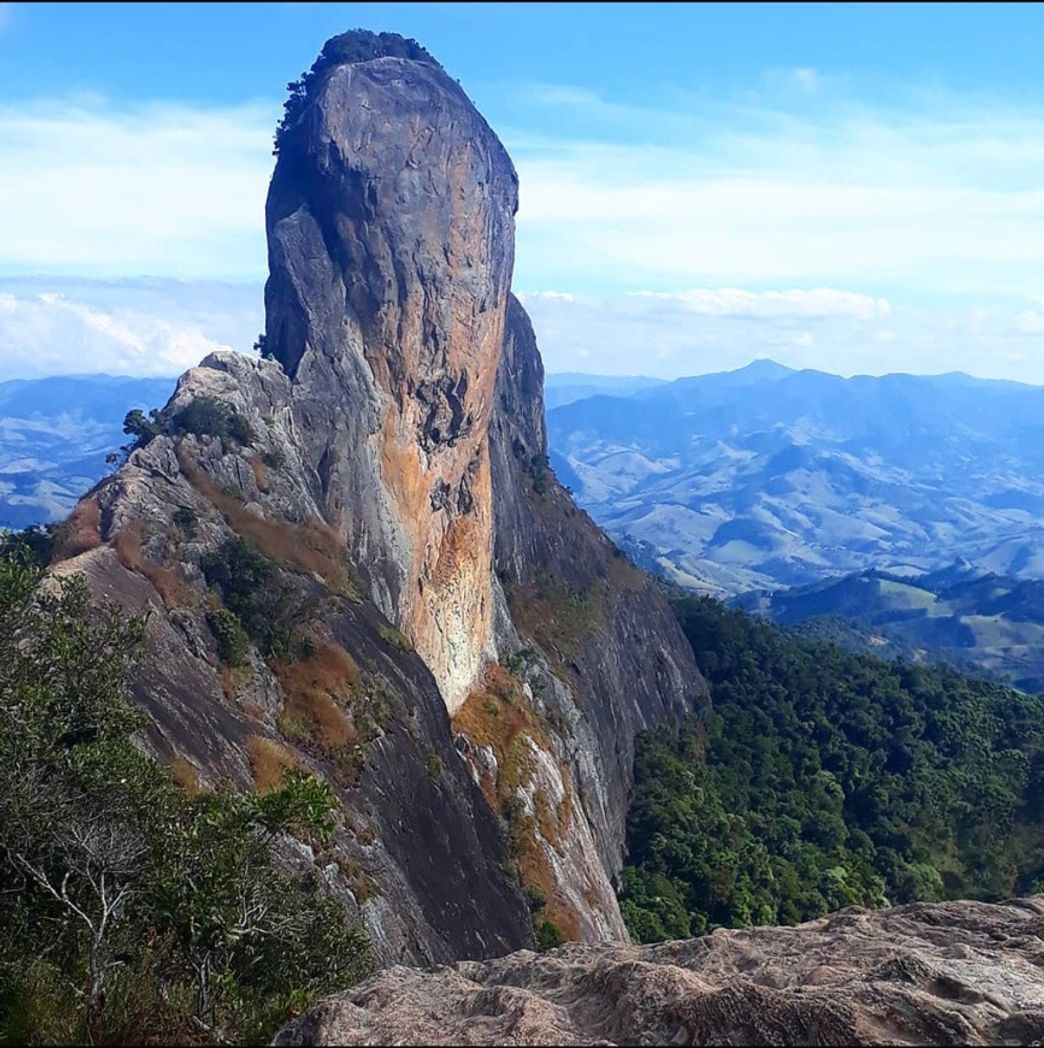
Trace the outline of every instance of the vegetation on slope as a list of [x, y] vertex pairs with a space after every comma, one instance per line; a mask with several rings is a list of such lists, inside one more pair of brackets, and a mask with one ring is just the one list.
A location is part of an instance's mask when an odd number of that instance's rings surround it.
[[127, 678], [144, 638], [145, 620], [90, 606], [86, 586], [80, 577], [48, 581], [28, 550], [8, 543], [0, 555], [0, 912], [0, 1043], [192, 1043], [267, 1040], [285, 1020], [320, 994], [348, 985], [371, 965], [367, 943], [315, 878], [291, 873], [277, 861], [278, 842], [292, 835], [317, 844], [329, 834], [335, 802], [329, 783], [300, 773], [287, 772], [263, 794], [200, 790], [195, 775], [176, 765], [168, 770], [145, 756], [133, 740], [145, 722], [127, 698]]
[[638, 745], [635, 793], [628, 826], [629, 859], [620, 902], [634, 937], [646, 942], [699, 934], [715, 926], [798, 923], [850, 904], [869, 905], [963, 897], [999, 899], [1016, 892], [1044, 890], [1044, 700], [943, 668], [887, 662], [806, 641], [706, 598], [690, 598], [677, 602], [677, 614], [712, 690], [713, 711], [704, 723], [645, 733]]

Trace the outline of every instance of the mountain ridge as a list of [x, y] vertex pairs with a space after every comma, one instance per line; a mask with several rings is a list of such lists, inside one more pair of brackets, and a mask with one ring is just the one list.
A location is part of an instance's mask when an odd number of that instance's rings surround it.
[[769, 594], [751, 593], [736, 599], [733, 604], [799, 630], [806, 635], [821, 636], [868, 653], [889, 654], [913, 661], [943, 661], [966, 672], [1001, 680], [1030, 693], [1044, 692], [1044, 580], [1006, 576], [976, 567], [965, 560], [923, 575], [896, 574], [880, 568]]

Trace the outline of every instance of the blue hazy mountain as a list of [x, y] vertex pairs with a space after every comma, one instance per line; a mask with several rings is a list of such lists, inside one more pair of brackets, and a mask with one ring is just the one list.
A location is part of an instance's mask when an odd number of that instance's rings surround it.
[[626, 396], [638, 391], [666, 384], [664, 380], [641, 376], [604, 376], [579, 373], [559, 373], [545, 375], [544, 405], [547, 410], [595, 395], [606, 394], [617, 396]]
[[98, 374], [0, 382], [0, 527], [20, 528], [28, 524], [50, 522], [64, 517], [80, 495], [98, 480], [106, 470], [106, 455], [127, 441], [121, 426], [128, 409], [163, 406], [173, 389], [175, 379], [142, 379]]
[[548, 419], [553, 465], [589, 513], [646, 563], [655, 564], [676, 581], [721, 594], [804, 585], [829, 577], [881, 567], [908, 573], [931, 571], [964, 556], [987, 571], [1044, 578], [1044, 388], [953, 374], [843, 378], [817, 371], [795, 371], [766, 360], [736, 371], [682, 379], [620, 395], [600, 393], [549, 410]]

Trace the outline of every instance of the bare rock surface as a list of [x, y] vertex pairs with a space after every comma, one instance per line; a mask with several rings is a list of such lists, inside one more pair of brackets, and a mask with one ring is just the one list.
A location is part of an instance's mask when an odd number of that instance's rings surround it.
[[962, 902], [911, 905], [883, 911], [848, 910], [798, 927], [719, 930], [703, 938], [644, 947], [611, 944], [570, 945], [542, 955], [524, 951], [490, 962], [466, 962], [429, 971], [397, 967], [386, 970], [347, 994], [331, 997], [280, 1031], [275, 1044], [648, 1045], [1027, 1044], [1044, 1042], [1044, 895], [997, 904]]

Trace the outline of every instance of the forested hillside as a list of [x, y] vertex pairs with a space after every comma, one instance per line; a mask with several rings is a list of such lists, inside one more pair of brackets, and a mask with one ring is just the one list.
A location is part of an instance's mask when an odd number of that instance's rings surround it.
[[659, 729], [643, 735], [636, 760], [636, 788], [629, 823], [629, 861], [624, 876], [623, 911], [633, 935], [645, 942], [699, 934], [715, 926], [800, 922], [850, 904], [871, 905], [954, 898], [1002, 899], [1013, 893], [1044, 890], [1044, 700], [943, 668], [887, 662], [796, 638], [780, 628], [703, 597], [679, 600], [676, 611], [712, 689], [713, 713], [677, 733]]

